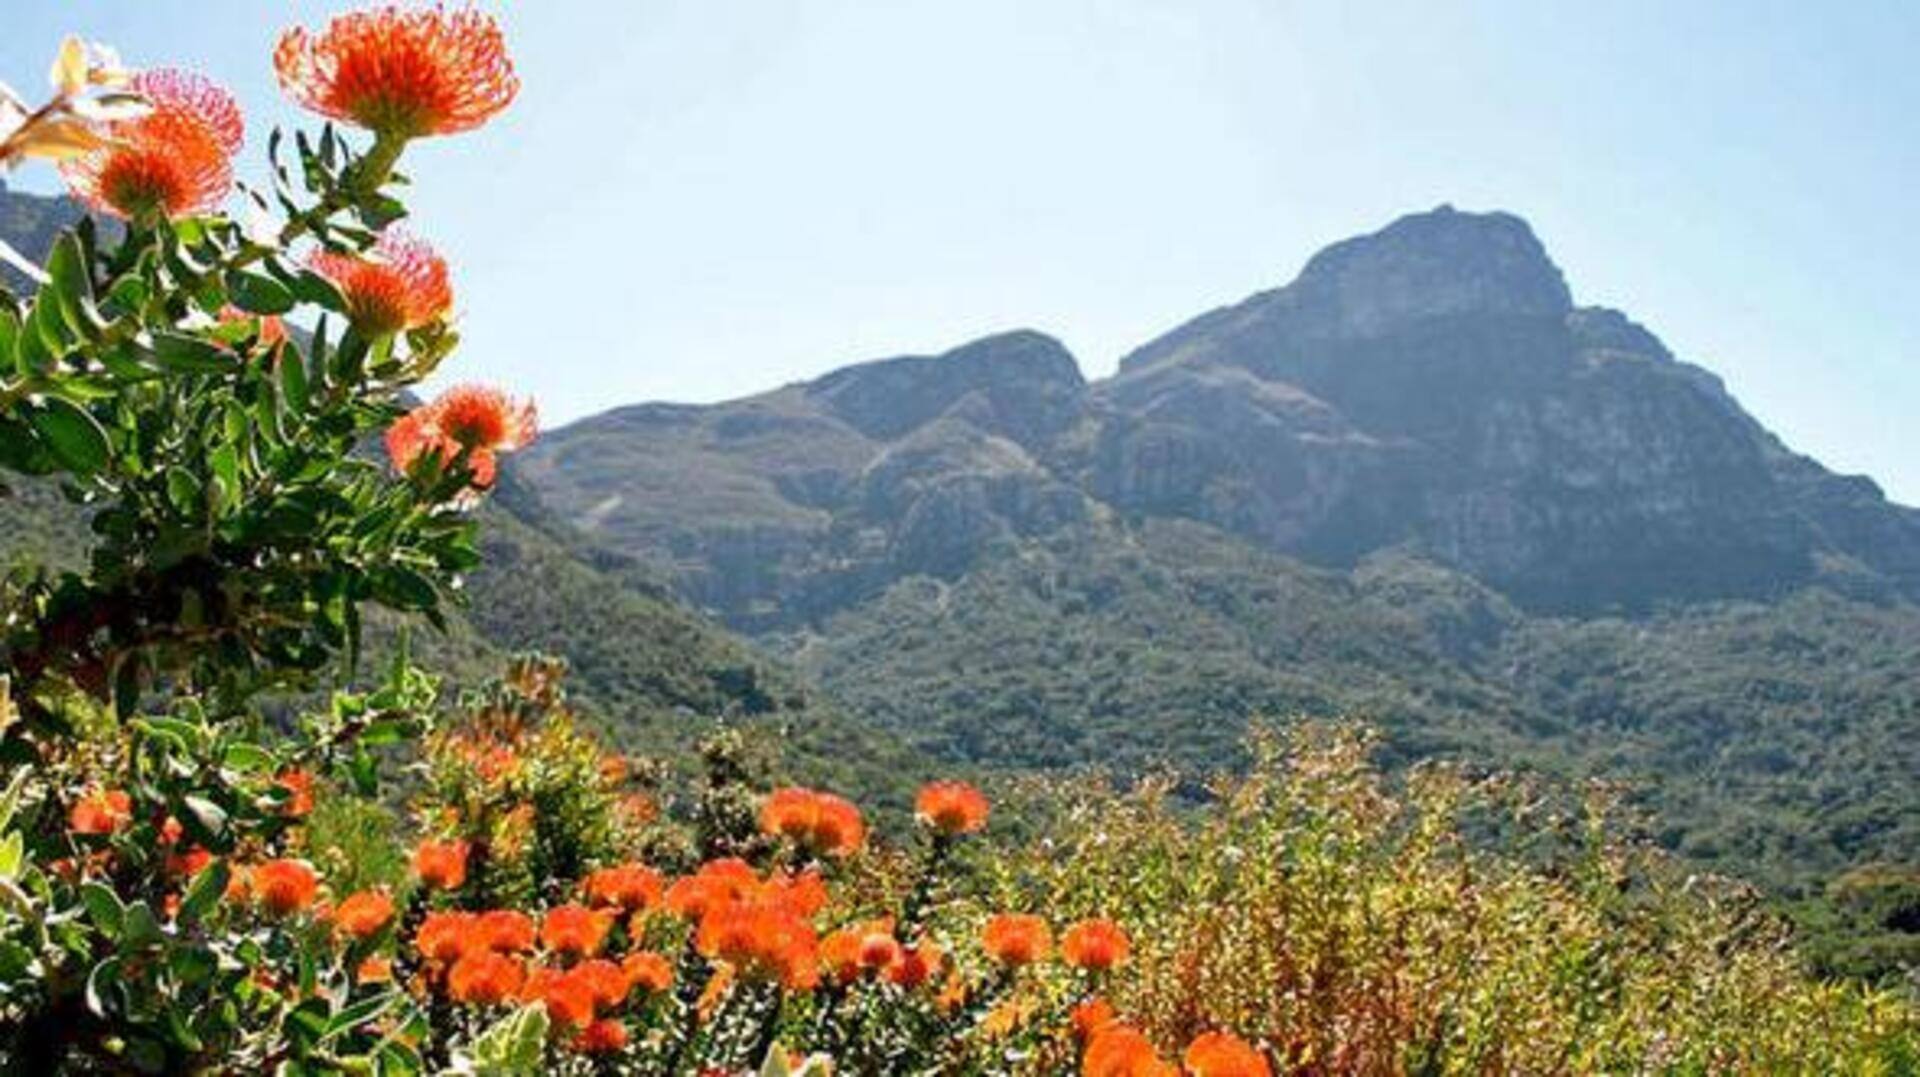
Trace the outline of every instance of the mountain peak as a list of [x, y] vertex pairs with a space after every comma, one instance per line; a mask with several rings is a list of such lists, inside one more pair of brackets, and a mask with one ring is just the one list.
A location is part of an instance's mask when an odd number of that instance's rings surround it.
[[1406, 322], [1467, 314], [1500, 314], [1563, 317], [1571, 308], [1571, 296], [1561, 273], [1523, 218], [1505, 212], [1469, 213], [1444, 204], [1432, 211], [1403, 216], [1380, 231], [1334, 244], [1314, 256], [1288, 291], [1296, 292], [1301, 305], [1333, 315], [1341, 335], [1372, 335]]
[[[868, 436], [891, 438], [916, 427], [973, 395], [988, 399], [997, 410], [1012, 409], [1047, 427], [1059, 421], [1084, 392], [1087, 384], [1075, 360], [1060, 342], [1046, 334], [1024, 329], [988, 336], [935, 356], [909, 356], [868, 362], [837, 370], [805, 385], [807, 395]], [[1024, 415], [1037, 409], [1047, 415]]]

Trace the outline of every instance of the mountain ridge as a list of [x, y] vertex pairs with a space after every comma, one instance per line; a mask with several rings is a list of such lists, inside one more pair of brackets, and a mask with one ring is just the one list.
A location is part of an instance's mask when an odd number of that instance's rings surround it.
[[1445, 757], [1628, 780], [1655, 814], [1658, 839], [1687, 857], [1805, 897], [1860, 862], [1920, 860], [1920, 704], [1905, 675], [1920, 659], [1920, 512], [1889, 502], [1870, 479], [1834, 474], [1767, 431], [1709, 370], [1685, 362], [1627, 312], [1582, 305], [1523, 219], [1445, 209], [1406, 217], [1311, 257], [1294, 282], [1203, 313], [1134, 350], [1111, 377], [1089, 380], [1058, 340], [1030, 329], [989, 336], [942, 354], [865, 362], [729, 403], [630, 407], [556, 429], [520, 461], [544, 500], [588, 537], [644, 561], [695, 604], [792, 663], [856, 716], [942, 759], [1011, 767], [1231, 765], [1250, 720], [1359, 714], [1384, 729], [1389, 759]]

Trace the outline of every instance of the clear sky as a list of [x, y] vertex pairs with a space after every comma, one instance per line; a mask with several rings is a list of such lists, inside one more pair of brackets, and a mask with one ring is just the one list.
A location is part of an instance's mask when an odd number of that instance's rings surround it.
[[[453, 256], [465, 336], [459, 372], [537, 394], [551, 422], [642, 399], [714, 400], [753, 392], [861, 359], [941, 350], [990, 331], [1029, 325], [1056, 334], [1097, 377], [1130, 348], [1200, 311], [1287, 281], [1319, 246], [1441, 202], [1526, 216], [1566, 273], [1578, 301], [1622, 307], [1660, 334], [1678, 355], [1714, 368], [1752, 411], [1796, 447], [1843, 471], [1870, 473], [1902, 501], [1920, 505], [1920, 63], [1920, 4], [1726, 2], [1303, 3], [1245, 0], [526, 0], [499, 4], [526, 87], [514, 109], [480, 133], [421, 145], [407, 163], [419, 183], [416, 226]], [[269, 124], [294, 119], [274, 90], [268, 56], [279, 27], [348, 6], [312, 0], [0, 0], [0, 79], [37, 91], [58, 36], [71, 29], [116, 44], [132, 63], [197, 65], [231, 84], [249, 105], [255, 150]]]

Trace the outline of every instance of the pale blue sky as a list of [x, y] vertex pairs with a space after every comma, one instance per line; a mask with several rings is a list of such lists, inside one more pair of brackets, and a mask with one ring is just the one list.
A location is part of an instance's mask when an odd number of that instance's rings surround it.
[[[1870, 473], [1904, 502], [1920, 504], [1920, 327], [1920, 66], [1920, 3], [1301, 3], [1253, 0], [545, 0], [500, 5], [526, 86], [514, 110], [480, 133], [420, 146], [408, 163], [419, 184], [416, 225], [454, 257], [466, 345], [457, 370], [536, 394], [552, 421], [642, 399], [711, 400], [753, 392], [855, 360], [944, 349], [986, 332], [1027, 325], [1059, 335], [1097, 377], [1131, 347], [1198, 312], [1288, 280], [1317, 247], [1440, 202], [1525, 215], [1563, 268], [1579, 301], [1622, 307], [1649, 325], [1681, 356], [1707, 365], [1788, 442], [1841, 470]], [[348, 4], [243, 0], [0, 0], [0, 78], [37, 90], [55, 41], [70, 28], [117, 44], [132, 62], [200, 66], [230, 83], [249, 105], [256, 151], [270, 122], [292, 118], [273, 89], [268, 54], [278, 28], [295, 17], [313, 23]]]

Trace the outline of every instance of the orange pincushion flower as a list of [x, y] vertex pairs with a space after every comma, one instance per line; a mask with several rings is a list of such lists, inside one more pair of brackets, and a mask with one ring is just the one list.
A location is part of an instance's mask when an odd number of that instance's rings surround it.
[[596, 1000], [591, 986], [582, 978], [570, 971], [544, 967], [535, 970], [527, 979], [521, 993], [522, 1002], [543, 1002], [554, 1025], [578, 1029], [586, 1027], [594, 1018]]
[[761, 826], [765, 833], [787, 837], [803, 847], [823, 855], [845, 855], [858, 849], [865, 837], [865, 826], [857, 807], [844, 798], [801, 788], [784, 788], [770, 795], [762, 811]]
[[1022, 914], [1001, 914], [993, 917], [984, 926], [981, 939], [983, 948], [991, 958], [1005, 966], [1015, 968], [1044, 960], [1051, 950], [1051, 933], [1045, 921], [1037, 916]]
[[755, 889], [755, 894], [758, 900], [779, 906], [802, 918], [811, 918], [822, 910], [830, 899], [823, 879], [818, 871], [810, 869], [797, 875], [785, 872], [773, 873]]
[[911, 946], [901, 946], [896, 958], [886, 969], [887, 979], [896, 985], [907, 988], [918, 987], [930, 981], [939, 972], [944, 960], [944, 955], [939, 947], [932, 942], [924, 940]]
[[648, 993], [658, 993], [667, 990], [673, 983], [673, 970], [667, 959], [661, 954], [643, 951], [628, 955], [622, 962], [622, 968], [631, 986]]
[[662, 901], [664, 883], [658, 872], [639, 864], [626, 864], [598, 870], [588, 875], [583, 884], [583, 888], [589, 901], [597, 905], [617, 907], [629, 913], [650, 909]]
[[863, 970], [871, 972], [883, 972], [901, 960], [903, 949], [892, 933], [891, 924], [881, 923], [872, 925], [862, 934], [858, 956], [858, 961]]
[[244, 124], [234, 97], [217, 84], [195, 73], [175, 70], [155, 70], [136, 74], [129, 88], [144, 97], [151, 108], [144, 115], [107, 124], [107, 139], [99, 146], [61, 163], [61, 171], [72, 192], [92, 209], [131, 219], [155, 215], [178, 218], [215, 210], [233, 186], [232, 158], [243, 142]]
[[533, 441], [537, 430], [537, 414], [532, 401], [516, 401], [497, 388], [475, 385], [457, 385], [446, 390], [432, 404], [435, 424], [441, 434], [459, 446], [471, 450], [510, 451], [524, 447]]
[[180, 852], [168, 851], [163, 864], [164, 869], [168, 874], [181, 878], [193, 878], [213, 860], [211, 852], [203, 847], [197, 845]]
[[469, 847], [465, 841], [449, 841], [445, 842], [423, 841], [415, 850], [413, 861], [414, 870], [424, 884], [431, 888], [450, 890], [457, 889], [465, 883]]
[[448, 995], [454, 1000], [473, 1005], [496, 1005], [514, 997], [521, 989], [525, 976], [523, 964], [517, 959], [489, 951], [477, 950], [459, 958], [447, 974]]
[[613, 922], [613, 917], [607, 912], [571, 904], [554, 907], [548, 910], [541, 924], [540, 940], [550, 951], [580, 956], [591, 956], [598, 953], [604, 944]]
[[580, 963], [573, 970], [593, 991], [597, 1006], [610, 1009], [624, 1002], [633, 985], [622, 965], [603, 958], [594, 958]]
[[916, 796], [916, 817], [939, 834], [949, 836], [975, 832], [983, 828], [989, 812], [988, 802], [978, 789], [967, 783], [956, 781], [937, 781], [925, 785]]
[[740, 903], [711, 910], [702, 918], [694, 940], [702, 955], [732, 965], [744, 980], [779, 983], [792, 990], [810, 989], [818, 980], [818, 936], [804, 918], [783, 905], [767, 903]]
[[670, 911], [689, 920], [699, 920], [711, 909], [740, 899], [751, 893], [760, 883], [752, 867], [739, 858], [724, 858], [706, 862], [692, 875], [676, 880], [666, 891], [663, 902]]
[[1182, 1057], [1186, 1067], [1194, 1077], [1273, 1077], [1270, 1063], [1256, 1048], [1231, 1032], [1213, 1031], [1199, 1035], [1189, 1046]]
[[275, 49], [274, 66], [282, 87], [294, 101], [320, 114], [364, 127], [390, 139], [455, 133], [477, 127], [509, 105], [520, 87], [498, 25], [492, 17], [474, 10], [411, 9], [387, 6], [336, 17], [316, 36], [300, 26], [286, 30]]
[[1089, 1077], [1177, 1077], [1178, 1070], [1160, 1057], [1152, 1042], [1138, 1030], [1123, 1024], [1111, 1023], [1093, 1033], [1083, 1058], [1082, 1075]]
[[820, 941], [818, 949], [818, 962], [823, 971], [842, 983], [848, 983], [865, 973], [888, 971], [902, 960], [903, 948], [894, 936], [892, 919], [881, 919], [834, 931]]
[[1071, 1012], [1070, 1019], [1077, 1038], [1084, 1041], [1117, 1020], [1118, 1016], [1113, 1006], [1103, 998], [1093, 998], [1076, 1005]]
[[417, 409], [395, 422], [386, 435], [386, 445], [392, 465], [402, 473], [409, 472], [417, 460], [433, 451], [444, 465], [465, 452], [474, 487], [489, 489], [496, 478], [498, 453], [516, 450], [532, 442], [537, 434], [537, 412], [532, 401], [516, 401], [496, 388], [464, 385], [451, 388], [430, 404]]
[[383, 230], [372, 249], [360, 255], [318, 249], [307, 257], [309, 267], [332, 283], [345, 299], [346, 313], [356, 327], [369, 336], [380, 336], [425, 326], [443, 318], [452, 308], [453, 296], [447, 262], [427, 243], [394, 226]]
[[314, 777], [311, 772], [297, 769], [283, 772], [275, 782], [289, 794], [282, 806], [282, 810], [287, 816], [304, 817], [312, 811], [313, 803]]
[[415, 935], [415, 946], [419, 953], [427, 959], [444, 963], [456, 960], [470, 949], [478, 948], [477, 917], [469, 912], [430, 912], [422, 921]]
[[1106, 971], [1124, 962], [1130, 953], [1130, 940], [1124, 929], [1112, 921], [1104, 919], [1088, 919], [1072, 925], [1062, 937], [1061, 948], [1062, 958], [1069, 964], [1093, 971]]
[[266, 911], [277, 916], [289, 915], [308, 906], [314, 898], [318, 888], [318, 876], [310, 866], [301, 861], [289, 859], [275, 859], [259, 865], [252, 870], [249, 884], [255, 897]]
[[73, 804], [69, 814], [69, 830], [75, 834], [90, 835], [106, 835], [112, 833], [131, 820], [131, 798], [122, 790], [96, 790], [83, 796]]
[[524, 952], [532, 949], [537, 935], [530, 916], [516, 910], [496, 909], [479, 914], [474, 926], [475, 943], [498, 952]]
[[858, 978], [861, 972], [860, 961], [862, 935], [858, 928], [837, 930], [829, 933], [820, 940], [816, 955], [820, 971], [831, 980], [841, 984], [849, 984]]
[[365, 940], [377, 935], [393, 918], [395, 908], [392, 899], [386, 894], [374, 891], [362, 891], [349, 896], [334, 910], [332, 919], [337, 928], [343, 933], [356, 939]]
[[570, 1041], [569, 1046], [577, 1052], [592, 1055], [617, 1053], [627, 1045], [629, 1038], [627, 1027], [619, 1021], [611, 1018], [601, 1018], [592, 1022], [583, 1029]]

